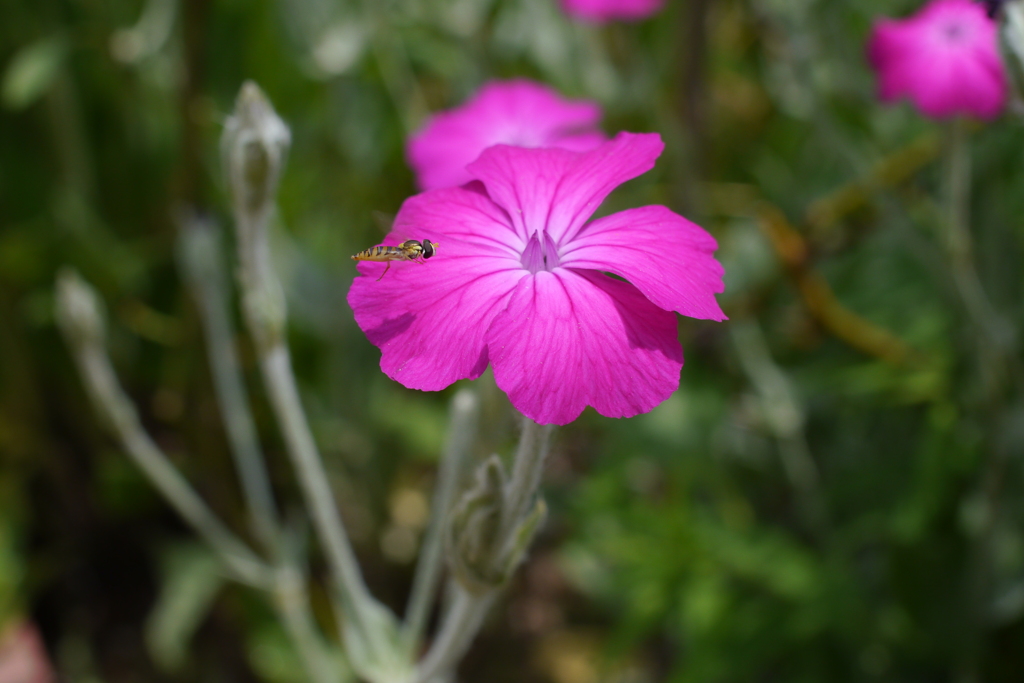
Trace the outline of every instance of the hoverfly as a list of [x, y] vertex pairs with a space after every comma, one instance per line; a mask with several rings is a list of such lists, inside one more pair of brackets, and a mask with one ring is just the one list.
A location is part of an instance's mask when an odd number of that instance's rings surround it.
[[350, 257], [356, 261], [364, 261], [387, 262], [387, 266], [382, 274], [376, 281], [380, 281], [389, 269], [392, 261], [413, 261], [419, 263], [423, 263], [434, 255], [439, 244], [428, 241], [406, 240], [397, 246], [379, 245], [360, 252]]

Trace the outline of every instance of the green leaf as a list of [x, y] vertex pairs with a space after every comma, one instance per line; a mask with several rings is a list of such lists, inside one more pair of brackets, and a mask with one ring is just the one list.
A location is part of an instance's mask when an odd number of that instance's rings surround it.
[[146, 642], [150, 652], [157, 664], [166, 671], [174, 671], [185, 662], [190, 640], [212, 607], [217, 596], [225, 581], [220, 562], [205, 546], [196, 542], [189, 542], [172, 546], [165, 554], [163, 564], [163, 579], [158, 600], [147, 619], [145, 629]]
[[[247, 638], [247, 651], [248, 661], [259, 678], [267, 683], [309, 683], [310, 680], [305, 667], [287, 633], [278, 620], [268, 620], [252, 628]], [[333, 645], [328, 645], [336, 676], [337, 683], [351, 683], [356, 680], [340, 648]]]

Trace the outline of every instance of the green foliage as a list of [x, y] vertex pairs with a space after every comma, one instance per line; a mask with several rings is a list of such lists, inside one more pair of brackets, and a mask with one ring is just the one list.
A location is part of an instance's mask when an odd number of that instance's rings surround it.
[[[1024, 424], [1019, 364], [1024, 295], [1024, 132], [1014, 114], [971, 131], [973, 261], [994, 312], [1015, 332], [1000, 360], [965, 304], [944, 240], [942, 125], [923, 120], [909, 106], [879, 106], [862, 50], [874, 16], [905, 14], [919, 4], [900, 0], [671, 0], [652, 21], [591, 27], [567, 20], [553, 0], [112, 0], [16, 0], [5, 5], [0, 30], [0, 540], [0, 620], [25, 610], [38, 620], [64, 674], [72, 677], [81, 658], [103, 681], [259, 679], [283, 683], [301, 680], [294, 653], [272, 618], [214, 594], [214, 577], [193, 561], [160, 579], [159, 550], [189, 537], [99, 430], [52, 323], [52, 283], [58, 267], [70, 263], [101, 291], [110, 311], [112, 356], [151, 433], [234, 529], [246, 528], [206, 365], [198, 318], [174, 265], [175, 215], [187, 205], [230, 225], [216, 141], [243, 78], [257, 80], [293, 131], [275, 229], [276, 263], [288, 296], [292, 350], [307, 408], [372, 589], [393, 607], [405, 602], [410, 567], [380, 550], [383, 534], [400, 526], [386, 504], [395, 490], [427, 491], [443, 435], [447, 396], [408, 391], [380, 375], [377, 352], [355, 325], [344, 298], [354, 272], [348, 255], [380, 241], [377, 215], [392, 216], [415, 189], [402, 143], [429, 113], [461, 102], [487, 79], [523, 76], [546, 80], [568, 96], [600, 100], [607, 130], [658, 131], [668, 145], [655, 170], [618, 190], [600, 211], [664, 202], [715, 233], [728, 277], [723, 303], [733, 322], [680, 324], [687, 361], [678, 393], [649, 415], [618, 422], [589, 414], [559, 434], [543, 545], [558, 544], [570, 587], [557, 605], [565, 632], [599, 633], [610, 672], [626, 661], [643, 681], [1018, 681], [1024, 666]], [[501, 671], [486, 680], [584, 682], [509, 647], [524, 635], [499, 619], [480, 646]], [[289, 510], [298, 497], [245, 339], [238, 344], [278, 496]], [[486, 419], [479, 456], [506, 446], [513, 431], [503, 400], [487, 375], [479, 382]], [[765, 206], [776, 208], [807, 247], [808, 260], [795, 269], [766, 228]], [[801, 268], [821, 279], [858, 324], [843, 328], [800, 287]], [[865, 350], [879, 328], [911, 350], [901, 361]], [[158, 673], [148, 659], [141, 625], [149, 613], [157, 656], [186, 673]], [[915, 161], [900, 174], [879, 171], [909, 149]], [[759, 331], [763, 350], [731, 330], [741, 323]], [[509, 614], [532, 598], [522, 586], [510, 596]], [[315, 592], [321, 626], [327, 598]], [[466, 678], [487, 667], [472, 659]]]
[[11, 59], [4, 77], [2, 87], [2, 98], [5, 105], [13, 109], [22, 109], [32, 104], [49, 88], [59, 72], [65, 56], [67, 47], [62, 39], [54, 37], [41, 40], [22, 49]]
[[[308, 680], [303, 672], [302, 665], [286, 635], [278, 622], [268, 619], [250, 625], [251, 632], [246, 643], [248, 657], [254, 671], [260, 679], [269, 683], [304, 683]], [[339, 653], [335, 660], [339, 683], [348, 683], [355, 680], [343, 658]]]

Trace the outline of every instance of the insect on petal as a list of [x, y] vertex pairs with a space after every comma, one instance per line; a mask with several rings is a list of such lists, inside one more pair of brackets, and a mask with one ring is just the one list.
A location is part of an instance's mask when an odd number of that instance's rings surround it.
[[441, 244], [435, 256], [424, 264], [396, 262], [383, 280], [375, 281], [385, 264], [364, 262], [357, 265], [362, 276], [355, 279], [347, 297], [359, 326], [382, 352], [381, 367], [385, 374], [409, 388], [437, 391], [460, 379], [478, 377], [488, 365], [484, 336], [490, 320], [502, 309], [507, 298], [525, 272], [507, 245], [494, 237], [494, 232], [514, 237], [508, 227], [495, 222], [505, 215], [483, 196], [457, 188], [428, 192], [407, 200], [395, 221], [396, 230], [402, 231], [404, 225], [415, 225], [422, 237]]

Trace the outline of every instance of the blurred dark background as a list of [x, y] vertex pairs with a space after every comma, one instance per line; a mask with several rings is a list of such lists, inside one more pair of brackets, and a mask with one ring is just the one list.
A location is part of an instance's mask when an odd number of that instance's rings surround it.
[[[461, 669], [466, 681], [577, 683], [851, 681], [1008, 682], [1024, 678], [1024, 414], [1019, 378], [1024, 210], [1024, 131], [1014, 115], [972, 129], [974, 261], [998, 322], [1016, 335], [995, 346], [964, 305], [942, 235], [943, 124], [925, 121], [908, 106], [879, 106], [862, 48], [874, 17], [912, 12], [919, 3], [901, 0], [672, 0], [650, 21], [594, 26], [573, 23], [549, 0], [2, 0], [0, 23], [0, 624], [35, 623], [61, 680], [97, 683], [148, 681], [300, 681], [300, 667], [261, 595], [222, 581], [189, 532], [97, 423], [53, 319], [53, 283], [58, 267], [70, 263], [99, 289], [109, 309], [113, 360], [148, 429], [215, 509], [242, 533], [245, 521], [207, 366], [197, 312], [174, 264], [175, 212], [190, 205], [231, 226], [216, 144], [242, 80], [257, 80], [291, 128], [294, 143], [282, 182], [274, 247], [289, 299], [292, 349], [303, 397], [371, 588], [395, 609], [404, 603], [444, 433], [451, 390], [435, 395], [406, 390], [378, 371], [379, 354], [355, 325], [344, 297], [355, 271], [348, 256], [382, 239], [381, 223], [416, 189], [403, 157], [403, 142], [429, 112], [459, 104], [487, 79], [528, 76], [605, 107], [604, 130], [658, 131], [668, 144], [656, 170], [616, 191], [602, 211], [661, 202], [699, 222], [718, 238], [727, 272], [726, 323], [680, 321], [686, 359], [680, 391], [650, 414], [619, 422], [591, 413], [559, 432], [546, 486], [551, 514], [542, 536]], [[300, 501], [245, 338], [239, 345], [279, 499], [296, 511]], [[511, 411], [487, 374], [476, 383], [486, 407], [478, 454], [510, 448], [516, 435]], [[319, 617], [330, 629], [324, 589], [313, 587]]]

